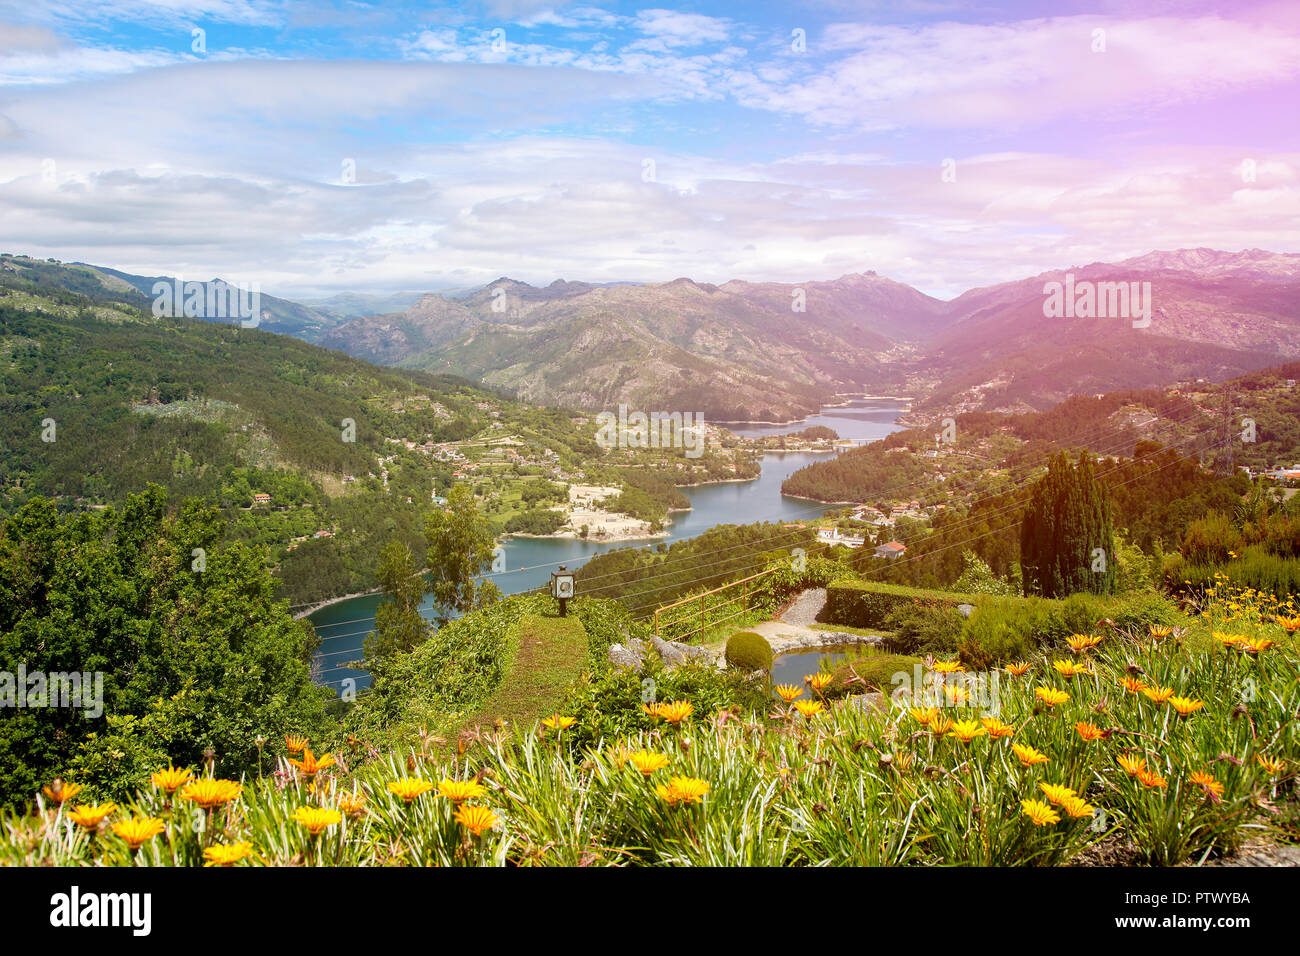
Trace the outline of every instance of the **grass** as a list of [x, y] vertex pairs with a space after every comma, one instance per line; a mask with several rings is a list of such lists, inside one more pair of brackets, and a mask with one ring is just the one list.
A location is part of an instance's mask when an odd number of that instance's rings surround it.
[[554, 711], [559, 704], [566, 689], [577, 679], [588, 664], [588, 638], [581, 622], [576, 616], [558, 617], [530, 614], [522, 619], [510, 637], [514, 647], [513, 659], [501, 684], [480, 710], [466, 721], [466, 726], [489, 724], [500, 718], [511, 725], [525, 725]]
[[[561, 689], [559, 676], [537, 677], [540, 668], [581, 668], [587, 641], [577, 621], [530, 614], [512, 630], [516, 647], [509, 674], [484, 716], [515, 715], [514, 727], [482, 734], [472, 752], [432, 736], [405, 751], [368, 758], [360, 740], [310, 779], [284, 759], [264, 783], [250, 780], [229, 804], [206, 813], [148, 786], [97, 823], [70, 825], [71, 803], [94, 802], [94, 793], [60, 805], [38, 795], [34, 811], [0, 818], [0, 865], [196, 865], [220, 846], [249, 845], [238, 865], [796, 865], [1066, 865], [1094, 858], [1100, 847], [1120, 847], [1124, 861], [1162, 866], [1196, 864], [1250, 842], [1300, 842], [1300, 673], [1295, 604], [1221, 584], [1203, 609], [1177, 627], [1097, 633], [1095, 646], [1041, 649], [993, 673], [993, 702], [977, 706], [961, 696], [963, 674], [941, 675], [883, 711], [863, 711], [805, 688], [791, 707], [669, 720], [638, 712], [637, 729], [579, 747], [573, 730], [527, 726], [524, 715], [545, 713]], [[133, 854], [111, 828], [132, 816], [156, 819], [162, 830]], [[299, 818], [311, 807], [342, 810], [314, 837]], [[471, 781], [478, 785], [458, 811], [451, 783]], [[428, 792], [402, 797], [402, 778], [417, 778]]]

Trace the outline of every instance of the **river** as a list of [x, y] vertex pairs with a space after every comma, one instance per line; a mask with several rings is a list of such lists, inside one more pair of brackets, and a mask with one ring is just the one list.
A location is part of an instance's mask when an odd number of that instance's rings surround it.
[[[752, 481], [715, 483], [681, 489], [691, 502], [691, 511], [672, 512], [667, 536], [644, 542], [633, 541], [593, 543], [575, 539], [517, 538], [504, 542], [504, 570], [488, 575], [507, 594], [519, 593], [546, 584], [553, 569], [562, 564], [574, 570], [594, 555], [617, 548], [647, 546], [692, 538], [716, 525], [805, 520], [821, 515], [828, 508], [818, 503], [782, 495], [779, 488], [786, 477], [808, 463], [828, 457], [825, 453], [765, 453], [760, 476]], [[373, 626], [374, 613], [383, 596], [376, 594], [352, 598], [324, 607], [309, 616], [322, 640], [315, 661], [318, 681], [338, 689], [346, 678], [355, 680], [358, 689], [369, 685], [369, 674], [345, 666], [361, 657], [362, 640]], [[786, 433], [819, 424], [834, 428], [841, 438], [874, 442], [901, 428], [893, 422], [906, 409], [895, 400], [856, 399], [846, 405], [824, 408], [820, 414], [790, 425], [727, 425], [735, 433], [749, 437]], [[432, 618], [431, 604], [422, 609]]]

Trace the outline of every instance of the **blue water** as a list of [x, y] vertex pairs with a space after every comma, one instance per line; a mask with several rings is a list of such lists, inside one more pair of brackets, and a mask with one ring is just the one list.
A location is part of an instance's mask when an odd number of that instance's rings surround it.
[[[487, 576], [506, 594], [517, 594], [548, 583], [551, 571], [563, 564], [572, 571], [597, 554], [617, 548], [649, 546], [692, 538], [717, 525], [811, 519], [827, 510], [823, 504], [781, 495], [780, 485], [791, 473], [829, 454], [801, 453], [770, 453], [763, 456], [761, 476], [751, 481], [719, 483], [681, 489], [693, 505], [690, 511], [672, 512], [667, 536], [644, 542], [587, 542], [576, 539], [521, 538], [504, 541], [504, 570]], [[375, 611], [383, 596], [377, 594], [354, 598], [325, 607], [309, 615], [322, 641], [315, 660], [318, 681], [338, 688], [345, 679], [354, 679], [358, 689], [368, 686], [369, 675], [345, 665], [360, 658], [363, 639], [372, 628]], [[904, 410], [894, 401], [856, 400], [849, 407], [828, 409], [802, 423], [776, 427], [776, 431], [764, 431], [771, 426], [727, 426], [740, 435], [779, 434], [821, 423], [836, 429], [841, 437], [872, 442], [900, 428], [893, 421]], [[429, 618], [434, 617], [431, 602], [421, 608]]]

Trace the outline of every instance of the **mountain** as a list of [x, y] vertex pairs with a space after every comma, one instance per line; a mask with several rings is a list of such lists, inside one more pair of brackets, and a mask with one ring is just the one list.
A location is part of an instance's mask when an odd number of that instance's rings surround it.
[[[0, 489], [13, 498], [37, 493], [95, 502], [117, 500], [153, 481], [180, 495], [209, 495], [220, 488], [228, 468], [279, 469], [337, 490], [343, 475], [374, 472], [378, 456], [392, 453], [388, 438], [450, 440], [484, 427], [488, 418], [475, 404], [498, 397], [451, 377], [386, 368], [259, 328], [181, 318], [156, 318], [133, 285], [115, 274], [83, 266], [7, 257], [0, 261]], [[345, 435], [345, 419], [354, 422], [354, 434]]]
[[[925, 388], [921, 409], [1022, 411], [1048, 408], [1073, 394], [1153, 387], [1188, 379], [1222, 380], [1300, 357], [1300, 257], [1254, 250], [1235, 253], [1198, 249], [1153, 253], [1111, 264], [1095, 263], [970, 291], [946, 304], [950, 321], [925, 343], [923, 355], [911, 365], [910, 379]], [[1044, 316], [1048, 283], [1066, 283], [1069, 276], [1075, 288], [1105, 283], [1150, 284], [1150, 325], [1136, 329], [1131, 317], [1084, 318]]]
[[715, 420], [789, 420], [807, 415], [838, 393], [859, 390], [885, 379], [890, 362], [944, 324], [944, 303], [891, 280], [869, 273], [800, 285], [732, 281], [720, 286], [680, 278], [666, 283], [603, 286], [559, 280], [540, 288], [504, 277], [460, 298], [426, 295], [403, 313], [363, 317], [339, 324], [321, 336], [321, 344], [380, 362], [409, 368], [448, 372], [512, 389], [523, 400], [605, 409], [623, 401], [635, 408], [698, 411]]
[[343, 320], [360, 316], [398, 312], [408, 308], [424, 294], [417, 292], [401, 292], [384, 295], [377, 295], [347, 292], [343, 292], [321, 299], [303, 299], [300, 304]]
[[[260, 317], [257, 327], [266, 331], [290, 335], [312, 342], [325, 330], [347, 319], [345, 314], [324, 309], [313, 308], [306, 305], [260, 292]], [[78, 267], [90, 269], [107, 277], [119, 280], [140, 293], [143, 306], [150, 307], [154, 301], [156, 284], [174, 285], [176, 277], [164, 276], [144, 277], [105, 267], [92, 266], [82, 263], [73, 263]], [[215, 278], [201, 282], [206, 299], [210, 286], [222, 280]], [[233, 322], [230, 317], [210, 319], [219, 322]]]

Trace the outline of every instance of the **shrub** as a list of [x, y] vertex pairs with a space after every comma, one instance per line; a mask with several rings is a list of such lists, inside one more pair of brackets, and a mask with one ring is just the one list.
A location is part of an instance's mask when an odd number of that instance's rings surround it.
[[771, 671], [774, 658], [771, 647], [762, 635], [752, 632], [738, 632], [727, 640], [725, 652], [726, 659], [729, 666], [748, 672], [759, 670]]
[[1214, 564], [1229, 561], [1231, 551], [1239, 553], [1245, 548], [1245, 540], [1226, 515], [1218, 513], [1211, 513], [1205, 517], [1192, 522], [1188, 525], [1179, 549], [1183, 557], [1190, 564]]
[[886, 620], [887, 629], [892, 632], [886, 643], [889, 650], [903, 654], [932, 654], [938, 656], [950, 655], [957, 651], [965, 619], [955, 608], [944, 604], [913, 602], [897, 606], [888, 613]]
[[888, 629], [888, 615], [897, 608], [920, 601], [952, 607], [964, 603], [976, 604], [982, 598], [972, 595], [853, 580], [837, 580], [827, 587], [827, 601], [823, 616], [827, 622], [856, 627], [878, 629]]
[[894, 674], [905, 673], [912, 681], [916, 666], [922, 663], [918, 657], [887, 653], [866, 652], [836, 666], [832, 673], [832, 680], [824, 692], [829, 698], [866, 693], [873, 689], [878, 690], [887, 696], [891, 694], [894, 684]]

